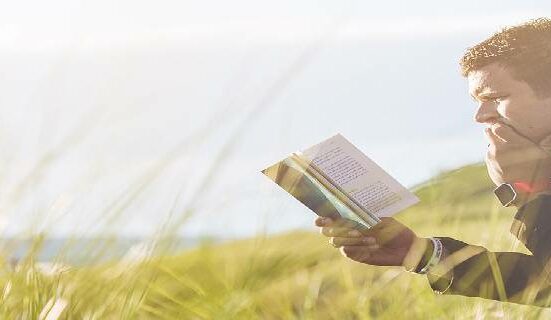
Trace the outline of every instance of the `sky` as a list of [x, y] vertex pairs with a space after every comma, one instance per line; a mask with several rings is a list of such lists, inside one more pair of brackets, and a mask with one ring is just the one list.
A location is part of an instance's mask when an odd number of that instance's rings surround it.
[[457, 4], [432, 1], [339, 2], [331, 1], [93, 1], [13, 2], [0, 9], [0, 188], [0, 226], [6, 234], [49, 232], [55, 235], [87, 235], [107, 232], [141, 237], [156, 232], [163, 226], [175, 227], [184, 236], [246, 237], [260, 233], [312, 228], [313, 215], [258, 172], [291, 152], [310, 146], [339, 131], [407, 187], [414, 186], [442, 171], [482, 160], [485, 145], [481, 127], [472, 122], [475, 106], [466, 93], [466, 82], [458, 73], [457, 61], [465, 49], [502, 27], [536, 17], [549, 15], [551, 5], [541, 1], [463, 1]]

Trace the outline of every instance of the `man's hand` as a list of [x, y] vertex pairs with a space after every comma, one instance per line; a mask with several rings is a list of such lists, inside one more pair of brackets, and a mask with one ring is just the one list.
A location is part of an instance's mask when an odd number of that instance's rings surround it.
[[[427, 245], [430, 240], [417, 237], [414, 232], [407, 227], [392, 218], [382, 218], [380, 223], [369, 229], [361, 232], [353, 228], [353, 224], [343, 219], [319, 218], [314, 223], [321, 228], [320, 232], [326, 236], [330, 237], [330, 243], [339, 248], [343, 255], [353, 260], [371, 265], [386, 266], [403, 266], [410, 270], [415, 268]], [[411, 248], [416, 248], [412, 259]]]
[[485, 130], [486, 135], [490, 142], [485, 160], [490, 178], [497, 185], [504, 183], [522, 182], [531, 183], [538, 183], [542, 181], [548, 181], [551, 177], [551, 158], [550, 154], [537, 144], [518, 134], [514, 129], [507, 125], [499, 123]]

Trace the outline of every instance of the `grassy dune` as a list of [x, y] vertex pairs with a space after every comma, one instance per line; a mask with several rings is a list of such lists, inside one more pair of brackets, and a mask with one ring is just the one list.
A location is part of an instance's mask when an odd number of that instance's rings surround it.
[[[69, 269], [65, 271], [40, 269], [30, 256], [14, 269], [5, 264], [0, 275], [1, 292], [0, 319], [95, 319], [394, 319], [547, 319], [551, 313], [545, 309], [457, 296], [436, 295], [430, 289], [425, 277], [404, 272], [397, 268], [374, 267], [348, 261], [327, 243], [327, 239], [317, 234], [312, 226], [312, 232], [297, 232], [237, 241], [216, 245], [204, 245], [176, 256], [166, 256], [145, 261], [119, 261], [94, 267]], [[482, 166], [474, 165], [441, 175], [416, 189], [422, 203], [398, 215], [398, 219], [412, 228], [420, 235], [450, 236], [494, 250], [527, 251], [508, 231], [514, 211], [500, 208], [491, 194], [492, 186]]]

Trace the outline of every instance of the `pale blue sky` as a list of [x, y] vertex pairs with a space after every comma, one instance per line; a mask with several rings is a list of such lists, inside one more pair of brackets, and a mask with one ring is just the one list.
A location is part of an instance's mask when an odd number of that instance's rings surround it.
[[[441, 171], [482, 159], [485, 144], [480, 127], [471, 120], [475, 106], [466, 93], [465, 80], [459, 76], [457, 61], [466, 48], [503, 26], [551, 12], [551, 4], [528, 1], [471, 1], [456, 3], [396, 1], [343, 3], [332, 1], [86, 1], [12, 2], [0, 11], [0, 151], [0, 223], [7, 232], [50, 230], [57, 234], [92, 233], [100, 230], [135, 235], [149, 234], [157, 229], [173, 206], [177, 217], [192, 203], [198, 209], [181, 230], [184, 235], [249, 236], [263, 231], [276, 232], [297, 228], [310, 228], [313, 215], [259, 174], [259, 170], [291, 152], [309, 146], [339, 131], [407, 186], [418, 183]], [[175, 161], [162, 163], [166, 168], [153, 178], [145, 174], [170, 153]], [[195, 196], [211, 169], [217, 172], [206, 190]], [[264, 110], [242, 125], [251, 110], [261, 106]], [[104, 213], [122, 212], [116, 223], [106, 219]], [[290, 68], [305, 51], [309, 53], [301, 64]], [[276, 92], [269, 104], [262, 102], [270, 93]], [[227, 152], [222, 148], [229, 141], [234, 144]], [[134, 190], [141, 182], [148, 185], [142, 190]], [[193, 144], [183, 144], [194, 133]]]

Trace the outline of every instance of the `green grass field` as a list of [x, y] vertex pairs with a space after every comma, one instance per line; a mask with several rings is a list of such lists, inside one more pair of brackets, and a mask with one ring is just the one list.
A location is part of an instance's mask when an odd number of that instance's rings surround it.
[[[312, 231], [302, 231], [217, 244], [206, 244], [174, 256], [164, 256], [143, 262], [117, 261], [97, 266], [46, 272], [34, 263], [32, 253], [15, 268], [4, 263], [0, 276], [1, 292], [0, 319], [393, 319], [548, 319], [551, 313], [546, 309], [458, 296], [436, 295], [430, 289], [424, 276], [403, 272], [400, 268], [374, 267], [350, 261], [343, 257], [312, 227]], [[500, 208], [491, 193], [492, 185], [481, 165], [472, 165], [437, 177], [416, 189], [421, 203], [398, 215], [398, 219], [423, 236], [449, 236], [494, 250], [527, 252], [525, 248], [508, 232], [514, 210]]]

